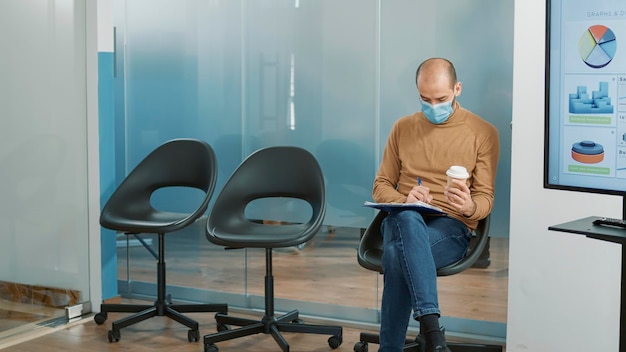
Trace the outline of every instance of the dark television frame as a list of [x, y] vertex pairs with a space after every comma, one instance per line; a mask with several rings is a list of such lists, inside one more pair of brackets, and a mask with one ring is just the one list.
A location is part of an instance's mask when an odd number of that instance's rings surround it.
[[621, 196], [623, 200], [622, 213], [622, 218], [626, 220], [626, 190], [607, 189], [588, 187], [565, 185], [550, 183], [549, 177], [550, 151], [550, 94], [551, 55], [552, 43], [551, 39], [552, 29], [551, 25], [553, 20], [552, 14], [553, 3], [559, 2], [561, 4], [567, 0], [546, 0], [545, 57], [544, 88], [545, 89], [544, 102], [544, 152], [543, 187], [547, 189], [551, 189], [592, 193], [614, 195]]

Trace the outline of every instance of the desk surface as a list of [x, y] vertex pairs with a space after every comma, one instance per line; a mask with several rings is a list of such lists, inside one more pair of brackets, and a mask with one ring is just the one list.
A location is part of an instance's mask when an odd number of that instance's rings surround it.
[[592, 216], [572, 221], [557, 225], [549, 226], [549, 230], [581, 234], [591, 238], [599, 239], [607, 241], [625, 244], [626, 242], [626, 229], [609, 226], [598, 225], [594, 225], [593, 221], [599, 218], [599, 216]]

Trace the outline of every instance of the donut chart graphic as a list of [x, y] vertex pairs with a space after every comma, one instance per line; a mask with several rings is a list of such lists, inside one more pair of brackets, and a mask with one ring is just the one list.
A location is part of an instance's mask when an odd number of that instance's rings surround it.
[[592, 25], [582, 35], [579, 40], [578, 47], [579, 53], [584, 63], [588, 66], [595, 69], [602, 68], [609, 64], [615, 55], [617, 43], [614, 32], [609, 28], [603, 25]]

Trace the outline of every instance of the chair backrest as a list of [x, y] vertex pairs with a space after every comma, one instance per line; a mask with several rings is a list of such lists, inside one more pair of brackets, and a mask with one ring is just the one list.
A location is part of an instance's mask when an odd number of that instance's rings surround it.
[[[367, 269], [383, 273], [382, 263], [383, 245], [383, 238], [380, 230], [383, 219], [387, 216], [387, 212], [379, 211], [374, 218], [366, 230], [362, 237], [359, 245], [357, 258], [360, 265]], [[490, 215], [480, 221], [477, 227], [472, 233], [476, 237], [474, 243], [463, 258], [456, 262], [441, 268], [437, 272], [438, 276], [446, 276], [458, 273], [472, 266], [480, 256], [487, 243], [490, 223]]]
[[[183, 228], [198, 219], [206, 210], [216, 184], [217, 164], [215, 153], [209, 144], [203, 141], [195, 139], [182, 138], [168, 141], [158, 147], [148, 155], [135, 167], [115, 190], [103, 208], [100, 218], [100, 224], [104, 227], [118, 231], [133, 232], [170, 232]], [[201, 190], [204, 194], [200, 203], [193, 212], [186, 214], [167, 213], [156, 210], [151, 203], [151, 196], [157, 190], [165, 187], [190, 187]]]
[[[293, 146], [274, 146], [260, 149], [248, 156], [231, 175], [218, 196], [210, 212], [206, 230], [209, 241], [218, 244], [231, 247], [250, 247], [267, 248], [292, 246], [306, 242], [316, 234], [322, 224], [326, 209], [326, 199], [324, 178], [320, 167], [315, 157], [305, 149]], [[264, 219], [247, 219], [246, 208], [253, 200], [275, 197], [301, 199], [311, 206], [311, 217], [307, 222], [276, 225], [264, 224], [258, 221]]]

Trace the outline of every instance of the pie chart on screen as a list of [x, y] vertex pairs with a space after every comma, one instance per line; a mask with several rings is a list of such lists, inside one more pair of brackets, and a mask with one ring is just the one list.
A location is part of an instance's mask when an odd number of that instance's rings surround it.
[[582, 59], [587, 66], [598, 69], [607, 66], [612, 60], [616, 51], [617, 42], [613, 31], [609, 28], [603, 25], [593, 25], [586, 30], [579, 39], [578, 48]]

